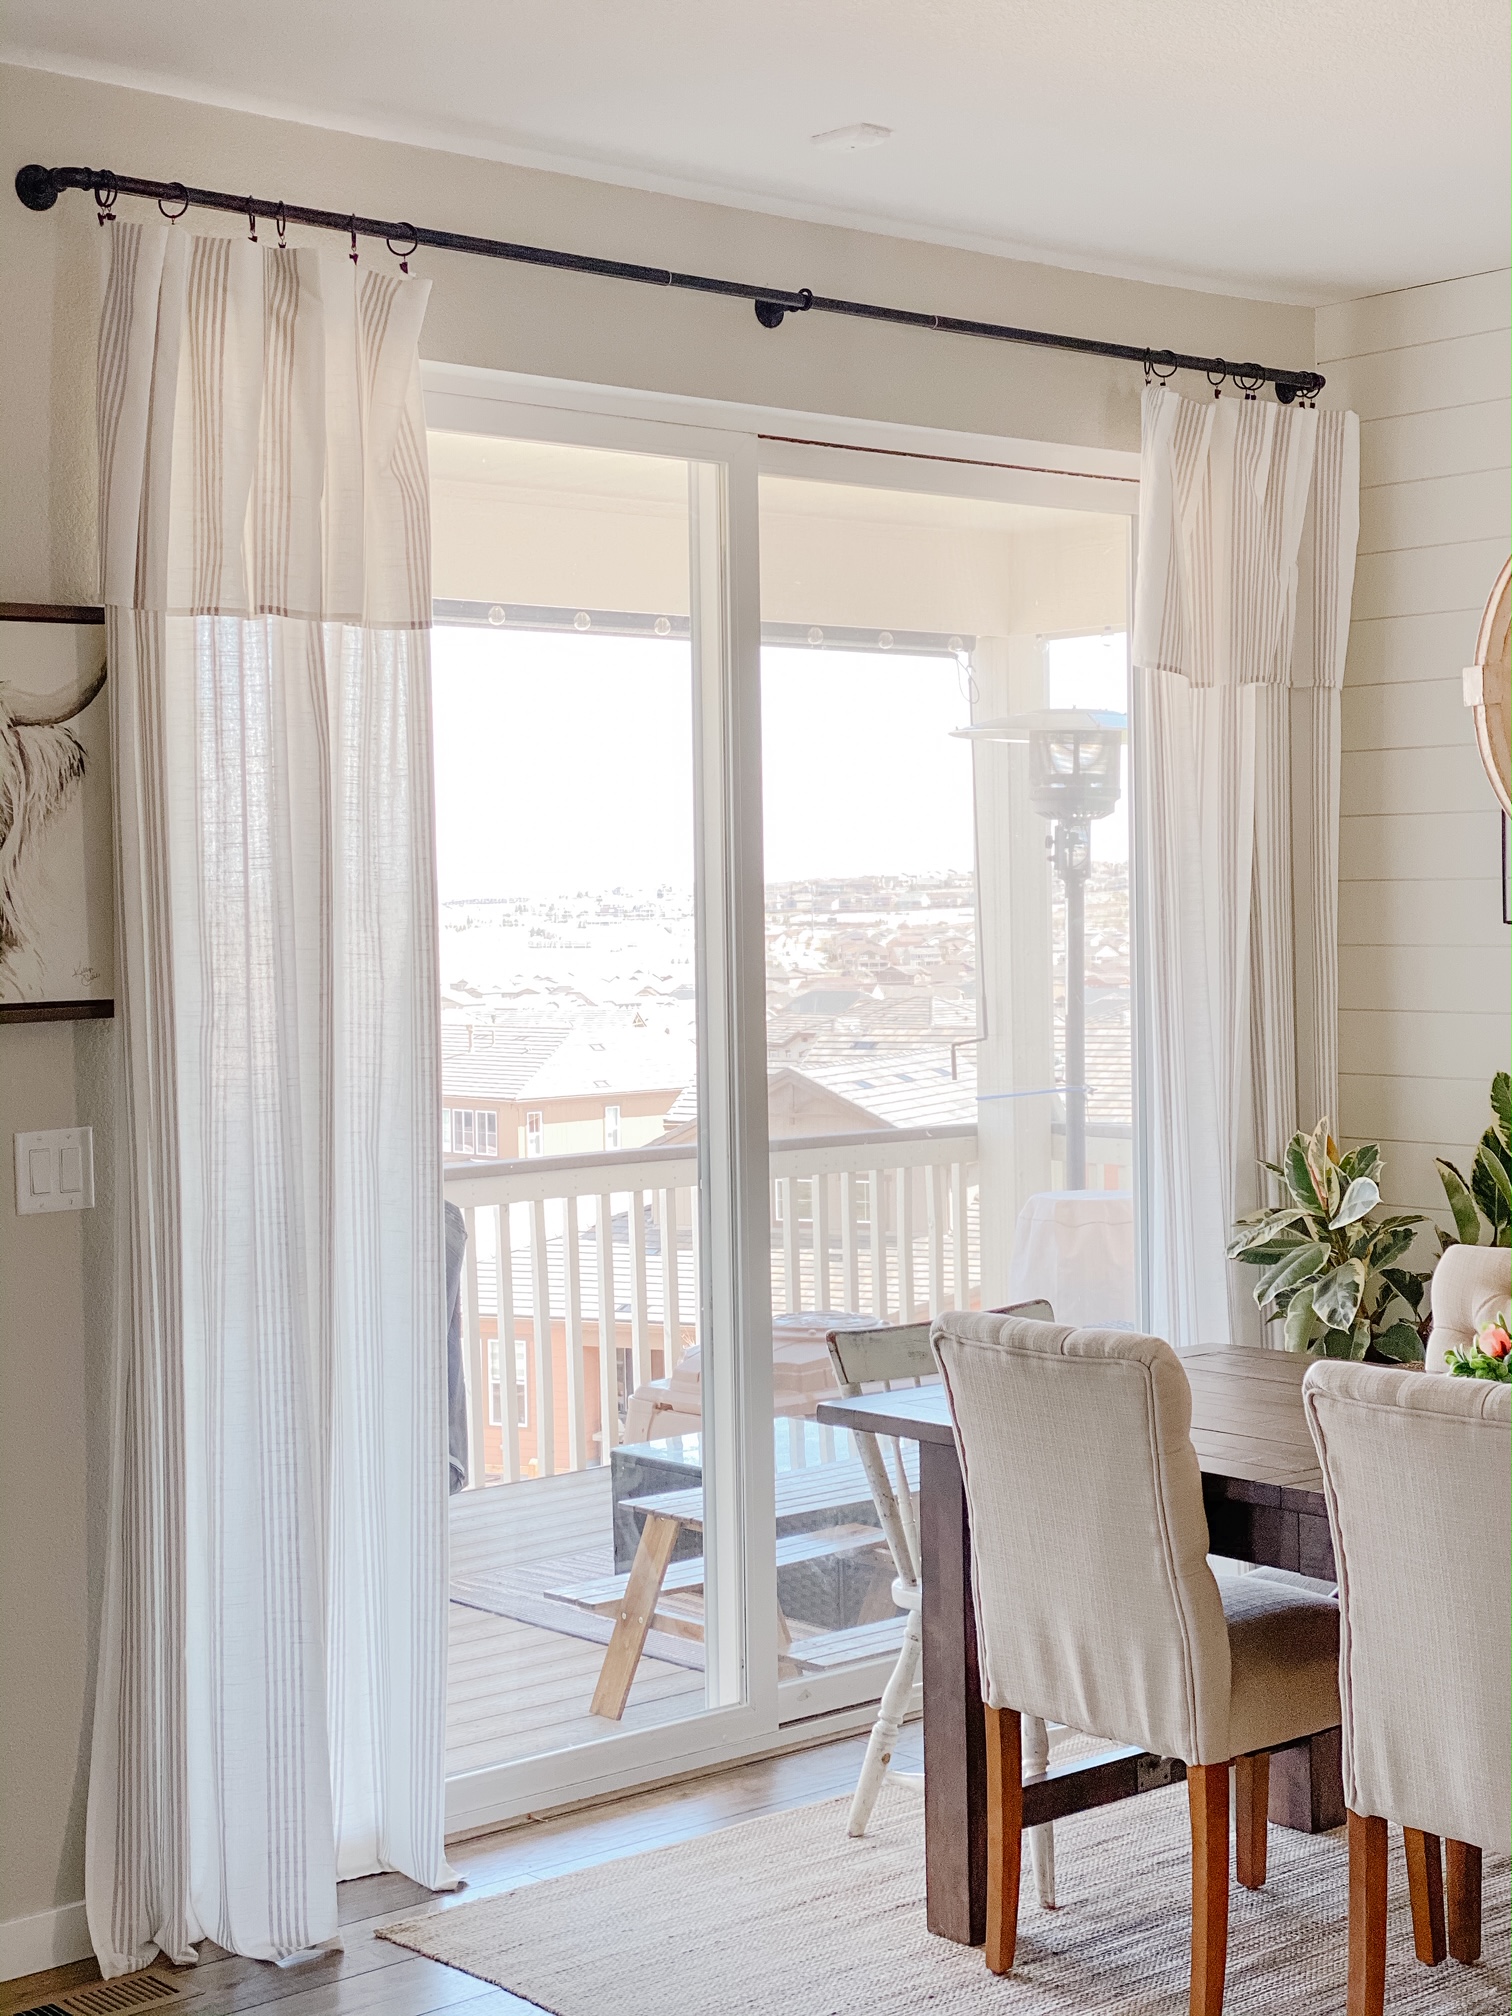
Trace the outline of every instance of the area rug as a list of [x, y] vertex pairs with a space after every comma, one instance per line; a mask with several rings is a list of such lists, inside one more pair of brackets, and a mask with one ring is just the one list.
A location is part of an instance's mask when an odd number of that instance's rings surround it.
[[[1027, 1875], [1015, 1972], [1000, 1980], [986, 1974], [982, 1955], [931, 1936], [924, 1927], [922, 1804], [915, 1792], [887, 1786], [865, 1840], [846, 1837], [844, 1800], [813, 1804], [472, 1903], [456, 1904], [385, 1928], [378, 1935], [506, 1989], [558, 2016], [973, 2016], [1184, 2016], [1189, 1950], [1189, 1839], [1185, 1788], [1175, 1787], [1057, 1825], [1058, 1911], [1038, 1910]], [[1232, 1890], [1227, 2016], [1333, 2016], [1345, 2007], [1347, 1871], [1343, 1833], [1312, 1838], [1271, 1828], [1266, 1890]], [[1486, 1857], [1483, 1962], [1424, 1969], [1413, 1957], [1400, 1836], [1393, 1829], [1387, 2003], [1391, 2016], [1505, 2016], [1509, 2001], [1507, 1860]]]

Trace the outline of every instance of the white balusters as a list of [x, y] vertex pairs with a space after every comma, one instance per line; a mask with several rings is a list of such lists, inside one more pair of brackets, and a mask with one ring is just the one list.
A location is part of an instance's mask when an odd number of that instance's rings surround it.
[[489, 1380], [488, 1353], [481, 1331], [478, 1279], [476, 1211], [468, 1208], [463, 1213], [466, 1235], [462, 1307], [464, 1375], [467, 1390], [469, 1434], [468, 1483], [482, 1485], [485, 1475]]
[[966, 1168], [962, 1162], [953, 1162], [949, 1169], [952, 1252], [952, 1305], [960, 1310], [968, 1307], [970, 1294], [966, 1195]]
[[829, 1310], [835, 1307], [831, 1292], [829, 1176], [821, 1172], [814, 1175], [811, 1182], [812, 1208], [812, 1228], [814, 1259], [814, 1307], [819, 1310]]
[[888, 1311], [886, 1260], [886, 1193], [884, 1175], [880, 1168], [873, 1168], [867, 1175], [868, 1189], [871, 1274], [871, 1312], [878, 1322], [885, 1322]]
[[943, 1187], [944, 1170], [937, 1166], [930, 1166], [924, 1171], [929, 1288], [929, 1313], [932, 1320], [946, 1305], [944, 1280], [945, 1232], [944, 1218], [945, 1202]]
[[517, 1482], [521, 1474], [519, 1404], [517, 1376], [517, 1352], [511, 1229], [511, 1207], [506, 1204], [494, 1208], [496, 1251], [496, 1299], [502, 1406], [503, 1474], [505, 1481]]
[[842, 1291], [845, 1309], [858, 1312], [861, 1306], [859, 1285], [857, 1177], [855, 1172], [846, 1169], [839, 1176]]
[[601, 1436], [599, 1460], [607, 1464], [611, 1449], [618, 1444], [620, 1434], [615, 1286], [613, 1256], [612, 1199], [608, 1192], [598, 1195], [596, 1235], [598, 1286], [598, 1320]]
[[549, 1287], [548, 1247], [545, 1200], [537, 1196], [531, 1203], [531, 1240], [535, 1402], [532, 1419], [535, 1432], [537, 1475], [548, 1476], [555, 1473], [555, 1434], [554, 1374]]
[[678, 1273], [678, 1237], [677, 1190], [670, 1188], [660, 1191], [660, 1239], [663, 1294], [664, 1373], [670, 1378], [681, 1355], [680, 1283]]
[[[685, 1324], [700, 1343], [703, 1309], [696, 1149], [653, 1146], [647, 1150], [511, 1161], [447, 1172], [445, 1193], [463, 1208], [470, 1232], [463, 1287], [464, 1355], [469, 1394], [469, 1485], [522, 1478], [531, 1439], [539, 1475], [605, 1461], [619, 1438], [621, 1401], [616, 1300], [628, 1277], [615, 1278], [614, 1205], [626, 1206], [631, 1383], [646, 1383], [663, 1355], [669, 1376], [682, 1356]], [[773, 1314], [835, 1308], [868, 1311], [879, 1322], [903, 1320], [947, 1306], [971, 1306], [979, 1242], [975, 1130], [962, 1127], [773, 1141], [771, 1152]], [[595, 1215], [599, 1437], [588, 1434], [594, 1407], [585, 1360], [585, 1319], [581, 1243], [590, 1211]], [[529, 1268], [529, 1413], [522, 1421], [516, 1340], [518, 1317], [511, 1219], [516, 1210], [521, 1263]], [[495, 1235], [500, 1422], [492, 1419], [486, 1292], [487, 1249], [490, 1228]], [[648, 1197], [655, 1200], [660, 1226], [661, 1302], [655, 1303], [646, 1222]], [[680, 1272], [679, 1230], [685, 1211], [691, 1228], [692, 1290]], [[808, 1448], [795, 1426], [790, 1457], [801, 1463]], [[553, 1321], [552, 1283], [559, 1273], [558, 1304]]]
[[895, 1171], [896, 1201], [899, 1320], [905, 1324], [916, 1320], [916, 1304], [914, 1284], [914, 1253], [913, 1170], [905, 1167]]
[[792, 1313], [802, 1308], [802, 1295], [798, 1256], [797, 1196], [798, 1184], [791, 1177], [777, 1178], [775, 1211], [780, 1224], [783, 1271], [783, 1308]]
[[632, 1356], [634, 1385], [638, 1387], [652, 1379], [648, 1313], [647, 1259], [644, 1201], [644, 1193], [637, 1188], [629, 1193], [629, 1209], [632, 1267]]
[[563, 1199], [564, 1221], [563, 1228], [568, 1464], [574, 1470], [585, 1467], [587, 1460], [586, 1401], [584, 1390], [584, 1363], [581, 1298], [578, 1200], [574, 1194]]

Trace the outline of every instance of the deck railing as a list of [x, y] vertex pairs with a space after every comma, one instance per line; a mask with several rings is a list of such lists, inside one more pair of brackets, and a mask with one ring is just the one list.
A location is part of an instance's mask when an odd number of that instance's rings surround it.
[[[606, 1459], [619, 1436], [628, 1394], [654, 1377], [669, 1375], [699, 1334], [697, 1156], [690, 1143], [615, 1152], [448, 1165], [444, 1194], [462, 1210], [468, 1234], [462, 1302], [470, 1429], [469, 1484], [580, 1469]], [[980, 1283], [975, 1128], [968, 1125], [817, 1136], [772, 1143], [769, 1177], [774, 1315], [845, 1308], [896, 1321], [970, 1303]], [[524, 1379], [513, 1375], [509, 1342], [525, 1347]], [[499, 1373], [492, 1375], [491, 1347], [498, 1343]]]

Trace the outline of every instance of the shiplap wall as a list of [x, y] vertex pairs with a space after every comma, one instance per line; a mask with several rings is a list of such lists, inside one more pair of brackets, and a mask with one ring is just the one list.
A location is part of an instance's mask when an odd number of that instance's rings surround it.
[[1499, 815], [1476, 750], [1471, 716], [1462, 704], [1461, 670], [1471, 659], [1484, 602], [1509, 550], [1509, 274], [1500, 272], [1360, 300], [1318, 312], [1316, 359], [1328, 378], [1328, 402], [1352, 406], [1361, 416], [1361, 530], [1343, 708], [1340, 930], [1340, 1126], [1348, 1140], [1378, 1139], [1386, 1157], [1389, 1202], [1444, 1213], [1432, 1157], [1445, 1152], [1464, 1168], [1487, 1118], [1488, 1081], [1509, 1060], [1509, 931], [1501, 922]]

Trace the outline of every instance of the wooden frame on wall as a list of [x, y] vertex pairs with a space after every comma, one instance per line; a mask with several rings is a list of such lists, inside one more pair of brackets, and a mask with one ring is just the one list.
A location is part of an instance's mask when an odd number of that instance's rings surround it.
[[106, 1018], [114, 1015], [114, 879], [103, 608], [93, 606], [0, 602], [0, 1024]]

